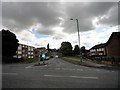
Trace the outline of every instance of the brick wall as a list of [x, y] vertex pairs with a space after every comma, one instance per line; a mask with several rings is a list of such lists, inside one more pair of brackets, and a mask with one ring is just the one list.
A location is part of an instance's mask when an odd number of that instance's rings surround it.
[[111, 39], [106, 47], [107, 56], [120, 56], [120, 37], [116, 35], [113, 37], [111, 38], [113, 39]]

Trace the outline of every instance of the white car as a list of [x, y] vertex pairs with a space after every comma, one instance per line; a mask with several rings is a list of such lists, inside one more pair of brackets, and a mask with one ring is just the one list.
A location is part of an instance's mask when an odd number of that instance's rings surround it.
[[58, 55], [54, 56], [57, 58], [58, 58]]

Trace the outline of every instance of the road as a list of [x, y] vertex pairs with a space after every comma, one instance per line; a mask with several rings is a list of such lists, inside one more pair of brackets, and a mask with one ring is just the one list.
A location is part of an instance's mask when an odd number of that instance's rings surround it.
[[108, 70], [95, 68], [82, 66], [77, 65], [69, 63], [58, 58], [53, 58], [47, 61], [46, 60], [47, 65], [41, 66], [35, 66], [34, 67], [35, 63], [25, 64], [4, 64], [2, 67], [2, 88], [117, 88], [118, 86], [118, 71], [114, 70]]

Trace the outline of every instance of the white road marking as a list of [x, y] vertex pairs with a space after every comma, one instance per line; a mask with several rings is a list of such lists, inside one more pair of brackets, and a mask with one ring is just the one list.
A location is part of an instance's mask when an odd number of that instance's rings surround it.
[[82, 69], [76, 69], [82, 71], [84, 70]]
[[94, 79], [98, 79], [98, 77], [93, 77], [81, 76], [69, 76], [57, 75], [43, 75], [46, 77], [63, 77], [76, 78], [81, 78]]
[[31, 66], [24, 67], [26, 68], [30, 68], [34, 65], [29, 65]]
[[2, 75], [18, 75], [18, 73], [2, 73]]
[[113, 72], [115, 71], [110, 71]]
[[98, 69], [96, 69], [96, 71], [101, 71]]
[[60, 70], [60, 68], [55, 68], [55, 70]]

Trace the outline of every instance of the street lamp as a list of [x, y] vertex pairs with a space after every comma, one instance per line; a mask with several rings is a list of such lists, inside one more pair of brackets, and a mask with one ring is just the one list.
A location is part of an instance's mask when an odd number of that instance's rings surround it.
[[[79, 28], [79, 24], [78, 19], [75, 19], [77, 23], [78, 37], [79, 47], [80, 49], [80, 39]], [[75, 20], [71, 18], [70, 20]]]
[[[79, 24], [78, 19], [75, 19], [71, 18], [70, 20], [76, 20], [77, 24], [78, 36], [79, 48], [80, 50], [80, 39], [79, 28]], [[81, 62], [82, 64], [82, 59], [80, 60]]]

